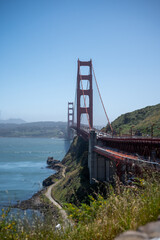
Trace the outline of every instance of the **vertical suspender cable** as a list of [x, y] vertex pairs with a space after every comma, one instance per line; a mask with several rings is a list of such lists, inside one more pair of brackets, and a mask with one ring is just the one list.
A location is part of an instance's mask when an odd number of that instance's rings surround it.
[[93, 72], [96, 84], [99, 95], [103, 108], [107, 119], [112, 132], [113, 134], [113, 129], [109, 120], [105, 107], [102, 99], [98, 85], [95, 74], [94, 69], [92, 64], [92, 66]]

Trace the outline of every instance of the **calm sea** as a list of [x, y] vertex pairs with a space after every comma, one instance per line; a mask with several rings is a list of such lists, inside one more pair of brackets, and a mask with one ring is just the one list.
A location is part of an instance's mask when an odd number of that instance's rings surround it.
[[36, 192], [42, 188], [42, 181], [49, 176], [55, 172], [53, 170], [46, 168], [47, 164], [46, 163], [48, 156], [53, 156], [55, 159], [62, 160], [65, 154], [69, 148], [70, 142], [66, 140], [53, 138], [54, 139], [42, 138], [0, 138], [0, 208], [7, 205], [11, 203], [17, 203], [17, 201], [25, 200], [29, 198]]

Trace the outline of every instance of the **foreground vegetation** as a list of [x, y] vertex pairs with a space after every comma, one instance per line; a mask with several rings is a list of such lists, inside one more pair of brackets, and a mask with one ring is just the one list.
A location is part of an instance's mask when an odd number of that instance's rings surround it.
[[63, 227], [63, 220], [59, 219], [58, 223], [61, 223], [61, 228], [56, 228], [57, 223], [52, 215], [47, 212], [47, 216], [33, 216], [29, 218], [25, 217], [23, 219], [18, 216], [10, 217], [8, 215], [9, 210], [3, 210], [0, 219], [0, 239], [15, 240], [48, 240], [52, 239], [57, 240], [94, 240], [98, 239], [103, 240], [108, 240], [113, 239], [120, 233], [126, 230], [131, 229], [135, 230], [139, 226], [151, 221], [156, 220], [160, 212], [160, 184], [159, 186], [160, 177], [159, 173], [150, 174], [141, 176], [141, 177], [134, 186], [123, 186], [118, 180], [114, 188], [110, 185], [103, 186], [103, 192], [100, 185], [92, 186], [89, 184], [87, 160], [88, 156], [88, 147], [86, 143], [83, 139], [76, 137], [71, 145], [70, 149], [66, 155], [62, 162], [66, 169], [66, 173], [65, 178], [60, 180], [59, 174], [51, 176], [45, 180], [46, 187], [47, 186], [59, 180], [59, 184], [55, 186], [52, 192], [54, 198], [61, 203], [68, 213], [69, 218], [74, 222], [73, 226]]
[[136, 229], [138, 226], [143, 225], [150, 221], [156, 220], [160, 212], [160, 187], [159, 183], [160, 177], [158, 173], [146, 178], [139, 182], [139, 186], [128, 187], [118, 184], [114, 190], [111, 186], [106, 187], [109, 189], [108, 194], [102, 197], [100, 194], [95, 195], [96, 198], [89, 196], [89, 204], [83, 203], [78, 207], [73, 204], [67, 204], [66, 207], [70, 218], [74, 220], [75, 224], [72, 228], [70, 227], [63, 229], [55, 230], [55, 224], [53, 220], [48, 220], [45, 218], [37, 218], [33, 216], [32, 222], [26, 219], [18, 220], [16, 217], [11, 220], [7, 218], [7, 212], [3, 211], [0, 220], [0, 239], [26, 239], [30, 240], [37, 239], [55, 239], [59, 240], [72, 239], [82, 240], [97, 239], [106, 240], [112, 239], [120, 233], [129, 229]]
[[[116, 119], [111, 123], [113, 129], [115, 133], [119, 134], [119, 130], [121, 135], [124, 134], [131, 134], [131, 128], [132, 126], [133, 135], [136, 134], [138, 135], [141, 134], [144, 136], [151, 136], [153, 131], [153, 136], [156, 137], [160, 137], [160, 104], [156, 104], [158, 105], [150, 106], [146, 107], [129, 113], [123, 114]], [[110, 131], [110, 127], [108, 125], [107, 128], [102, 129], [105, 131]]]

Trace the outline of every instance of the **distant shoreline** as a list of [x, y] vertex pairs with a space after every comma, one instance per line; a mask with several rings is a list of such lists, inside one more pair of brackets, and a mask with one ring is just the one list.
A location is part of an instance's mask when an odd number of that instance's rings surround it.
[[55, 139], [60, 139], [69, 140], [67, 138], [63, 137], [54, 137], [40, 136], [0, 136], [0, 138], [42, 138]]
[[66, 138], [67, 134], [67, 123], [65, 122], [35, 122], [31, 123], [27, 123], [17, 124], [5, 123], [5, 124], [0, 123], [0, 137], [18, 137], [29, 138], [27, 137], [36, 138], [55, 138], [53, 137], [60, 138]]

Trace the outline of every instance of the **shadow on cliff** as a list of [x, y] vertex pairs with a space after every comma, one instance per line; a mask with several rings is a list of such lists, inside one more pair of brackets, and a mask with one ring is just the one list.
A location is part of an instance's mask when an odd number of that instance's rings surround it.
[[88, 202], [88, 195], [96, 195], [98, 191], [99, 192], [104, 192], [104, 184], [98, 183], [91, 185], [89, 181], [88, 157], [88, 141], [85, 141], [83, 138], [79, 137], [75, 137], [70, 147], [68, 152], [62, 162], [67, 168], [66, 173], [67, 173], [66, 177], [67, 179], [64, 184], [63, 188], [66, 189], [66, 201], [78, 205], [83, 202]]

